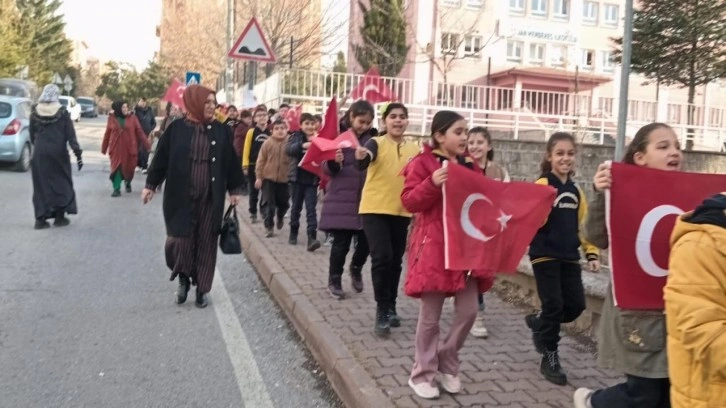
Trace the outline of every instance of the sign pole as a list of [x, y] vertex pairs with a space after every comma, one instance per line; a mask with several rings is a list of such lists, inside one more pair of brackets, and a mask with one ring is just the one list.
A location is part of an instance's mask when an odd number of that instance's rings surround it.
[[252, 60], [248, 63], [249, 78], [248, 81], [248, 88], [251, 92], [252, 91], [254, 90], [254, 86], [256, 79], [257, 64], [256, 61]]
[[625, 9], [625, 19], [622, 49], [621, 78], [618, 113], [617, 135], [615, 149], [615, 161], [620, 161], [624, 152], [626, 125], [628, 109], [628, 103], [629, 81], [631, 62], [632, 48], [633, 10], [633, 0], [626, 0]]

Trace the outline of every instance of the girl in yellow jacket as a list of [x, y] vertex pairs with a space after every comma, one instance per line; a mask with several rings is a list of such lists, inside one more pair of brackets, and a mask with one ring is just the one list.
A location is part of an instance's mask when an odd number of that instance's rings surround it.
[[721, 193], [704, 201], [694, 212], [684, 215], [678, 220], [672, 235], [668, 282], [665, 288], [665, 303], [671, 398], [671, 407], [676, 408], [699, 408], [726, 407], [726, 193]]

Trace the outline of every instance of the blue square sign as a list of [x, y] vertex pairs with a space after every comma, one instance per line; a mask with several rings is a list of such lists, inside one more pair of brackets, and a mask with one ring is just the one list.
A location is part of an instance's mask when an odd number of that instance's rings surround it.
[[186, 79], [185, 81], [187, 86], [190, 85], [199, 85], [201, 82], [201, 74], [197, 72], [186, 72]]

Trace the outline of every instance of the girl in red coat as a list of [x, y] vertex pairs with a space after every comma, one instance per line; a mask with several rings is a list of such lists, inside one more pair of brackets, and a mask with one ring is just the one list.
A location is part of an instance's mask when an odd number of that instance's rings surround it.
[[[436, 375], [441, 374], [439, 381], [444, 390], [450, 393], [457, 393], [461, 391], [458, 354], [477, 316], [478, 306], [477, 295], [486, 291], [492, 286], [493, 278], [477, 278], [477, 271], [453, 271], [444, 269], [444, 246], [442, 185], [447, 179], [447, 168], [441, 165], [448, 160], [454, 160], [473, 169], [472, 159], [463, 157], [467, 147], [467, 124], [463, 117], [452, 111], [440, 111], [434, 117], [431, 125], [432, 133], [431, 145], [424, 148], [424, 152], [415, 157], [404, 170], [405, 184], [401, 197], [403, 206], [416, 217], [408, 254], [408, 269], [405, 286], [405, 294], [420, 299], [420, 309], [415, 342], [415, 359], [409, 385], [419, 397], [428, 399], [437, 398], [440, 392], [435, 382]], [[439, 347], [440, 333], [439, 322], [444, 301], [449, 296], [455, 296], [455, 317], [448, 334], [443, 339]]]

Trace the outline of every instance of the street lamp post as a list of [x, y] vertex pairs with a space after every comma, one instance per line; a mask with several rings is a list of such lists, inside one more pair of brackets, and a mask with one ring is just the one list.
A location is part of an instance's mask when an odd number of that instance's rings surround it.
[[621, 160], [624, 150], [628, 104], [629, 81], [631, 61], [632, 49], [633, 13], [633, 0], [626, 0], [624, 30], [622, 46], [622, 55], [621, 78], [618, 113], [617, 135], [615, 149], [615, 161]]
[[[234, 63], [232, 58], [227, 57], [226, 61], [225, 78], [224, 84], [225, 86], [226, 99], [228, 104], [233, 104], [234, 90], [233, 77]], [[227, 0], [227, 39], [228, 49], [232, 49], [234, 45], [234, 37], [233, 39], [235, 16], [235, 0]]]

